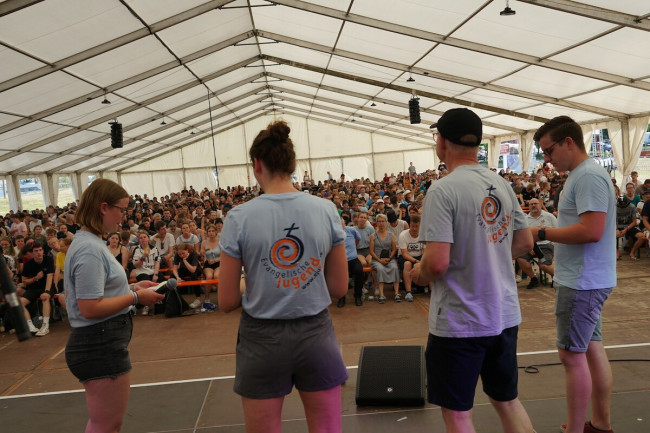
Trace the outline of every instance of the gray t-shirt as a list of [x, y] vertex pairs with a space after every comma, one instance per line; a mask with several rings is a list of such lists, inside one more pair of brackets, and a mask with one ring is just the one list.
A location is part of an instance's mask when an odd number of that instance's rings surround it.
[[588, 290], [606, 288], [613, 288], [616, 284], [616, 203], [615, 194], [611, 180], [606, 170], [591, 159], [587, 159], [570, 172], [560, 196], [558, 207], [558, 227], [564, 227], [579, 223], [581, 214], [589, 211], [606, 212], [606, 221], [605, 230], [600, 241], [574, 245], [555, 243], [555, 269], [554, 280], [567, 287], [577, 290]]
[[130, 293], [127, 278], [121, 263], [117, 262], [102, 239], [88, 231], [78, 230], [66, 256], [64, 270], [64, 275], [66, 298], [66, 307], [71, 327], [82, 327], [92, 325], [127, 312], [130, 307], [125, 308], [111, 316], [91, 319], [86, 318], [81, 314], [76, 299], [93, 299], [114, 297]]
[[[332, 247], [343, 243], [345, 238], [338, 213], [333, 203], [323, 199], [299, 192], [278, 194], [266, 194], [234, 208], [228, 213], [221, 236], [220, 245], [223, 253], [235, 258], [241, 258], [246, 274], [246, 290], [242, 298], [242, 307], [251, 317], [267, 319], [291, 319], [314, 315], [325, 309], [331, 302], [324, 275], [325, 260]], [[340, 271], [347, 272], [347, 268]]]
[[503, 330], [517, 325], [522, 322], [512, 261], [511, 247], [514, 230], [527, 229], [526, 218], [511, 187], [502, 177], [486, 168], [476, 165], [465, 165], [455, 168], [452, 173], [432, 185], [426, 194], [419, 238], [424, 241], [450, 243], [450, 259], [447, 271], [440, 279], [434, 281], [429, 312], [429, 332], [435, 336], [463, 338], [499, 335]]

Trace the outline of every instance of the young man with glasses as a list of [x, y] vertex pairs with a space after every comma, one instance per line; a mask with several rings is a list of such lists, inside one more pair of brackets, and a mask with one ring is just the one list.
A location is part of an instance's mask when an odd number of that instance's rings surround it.
[[[590, 158], [585, 149], [581, 127], [568, 116], [559, 116], [544, 124], [533, 136], [543, 151], [545, 162], [551, 162], [558, 172], [570, 171], [558, 203], [558, 227], [531, 227], [535, 241], [548, 240], [555, 243], [555, 269], [557, 345], [560, 359], [565, 368], [567, 387], [568, 421], [562, 428], [569, 433], [613, 432], [610, 422], [610, 405], [612, 385], [612, 373], [602, 340], [601, 325], [602, 306], [616, 284], [616, 199], [611, 180], [606, 170]], [[592, 420], [585, 422], [591, 397]]]

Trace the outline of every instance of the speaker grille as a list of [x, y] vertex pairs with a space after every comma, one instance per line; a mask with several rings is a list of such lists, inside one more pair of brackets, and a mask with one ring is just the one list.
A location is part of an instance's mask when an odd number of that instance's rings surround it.
[[424, 352], [423, 346], [368, 346], [362, 348], [359, 362], [356, 395], [356, 405], [379, 405], [412, 406], [425, 405], [425, 375]]
[[123, 148], [123, 141], [122, 124], [114, 121], [111, 125], [111, 148]]
[[409, 109], [410, 123], [413, 124], [417, 124], [421, 123], [419, 104], [419, 99], [417, 98], [413, 98], [409, 100]]

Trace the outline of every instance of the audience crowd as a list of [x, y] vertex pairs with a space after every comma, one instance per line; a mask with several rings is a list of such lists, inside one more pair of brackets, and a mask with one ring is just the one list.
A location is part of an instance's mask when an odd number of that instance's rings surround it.
[[[302, 181], [294, 184], [296, 188], [334, 203], [349, 234], [346, 246], [356, 305], [361, 306], [364, 299], [386, 302], [386, 289], [392, 288], [394, 301], [399, 302], [403, 299], [410, 302], [418, 291], [428, 292], [431, 287], [416, 287], [408, 275], [423, 253], [424, 243], [418, 240], [421, 210], [425, 195], [430, 185], [448, 173], [443, 162], [437, 168], [418, 173], [412, 162], [406, 172], [388, 175], [374, 182], [365, 178], [350, 180], [342, 173], [337, 180], [328, 172], [327, 180], [315, 181], [306, 171]], [[106, 238], [107, 247], [122, 266], [132, 282], [145, 279], [159, 281], [172, 277], [179, 281], [218, 280], [220, 257], [219, 239], [224, 220], [231, 209], [263, 193], [256, 187], [233, 187], [197, 190], [191, 187], [160, 197], [133, 195], [123, 212], [122, 231], [108, 234]], [[0, 246], [26, 311], [31, 331], [38, 336], [48, 335], [50, 316], [65, 305], [62, 301], [65, 288], [63, 273], [66, 252], [80, 227], [75, 222], [76, 202], [66, 206], [9, 213], [0, 222]], [[557, 212], [557, 205], [567, 174], [554, 172], [550, 166], [544, 165], [531, 174], [502, 170], [498, 173], [510, 183], [524, 211], [529, 212], [529, 225], [553, 225]], [[650, 178], [640, 183], [637, 172], [632, 172], [632, 180], [618, 194], [619, 259], [626, 252], [630, 260], [638, 260], [640, 249], [647, 246], [650, 233]], [[533, 261], [552, 278], [553, 266], [552, 244], [545, 242], [537, 245], [537, 249], [515, 260], [515, 267], [522, 270], [516, 279], [530, 277], [529, 289], [540, 285], [530, 265]], [[218, 284], [198, 284], [190, 287], [195, 298], [190, 304], [191, 309], [217, 310], [210, 297]], [[30, 318], [35, 315], [44, 317], [38, 327]], [[338, 300], [338, 308], [346, 305], [344, 297]], [[145, 306], [140, 313], [147, 316], [151, 312]], [[35, 305], [42, 300], [40, 309]]]

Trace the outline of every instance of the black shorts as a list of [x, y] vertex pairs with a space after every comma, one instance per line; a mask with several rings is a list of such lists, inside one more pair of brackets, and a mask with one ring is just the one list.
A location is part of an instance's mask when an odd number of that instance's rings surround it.
[[65, 357], [68, 367], [72, 373], [82, 383], [95, 379], [108, 378], [113, 378], [131, 371], [131, 366], [128, 347], [132, 334], [132, 320], [130, 312], [93, 325], [82, 327], [72, 328], [65, 350]]
[[216, 269], [220, 267], [220, 262], [216, 262], [212, 264], [210, 264], [206, 261], [203, 265], [203, 269], [209, 268], [210, 269]]
[[44, 290], [26, 290], [23, 296], [26, 299], [31, 303], [33, 303], [37, 301], [44, 292]]
[[428, 387], [428, 402], [456, 411], [467, 411], [472, 409], [479, 374], [482, 380], [483, 390], [488, 396], [497, 401], [511, 401], [517, 397], [518, 371], [516, 352], [518, 326], [503, 330], [500, 335], [487, 337], [455, 338], [438, 337], [430, 334], [426, 351], [426, 360]]

